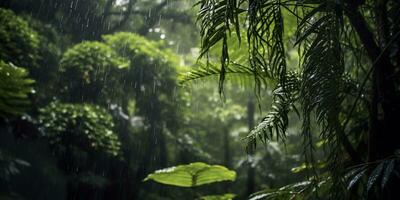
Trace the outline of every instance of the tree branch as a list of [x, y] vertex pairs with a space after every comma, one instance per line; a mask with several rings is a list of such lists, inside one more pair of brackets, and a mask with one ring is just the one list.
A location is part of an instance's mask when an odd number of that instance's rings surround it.
[[350, 4], [346, 6], [345, 7], [345, 12], [352, 26], [353, 26], [357, 33], [370, 58], [373, 61], [377, 58], [380, 52], [380, 50], [376, 42], [375, 41], [374, 36], [371, 31], [370, 31], [364, 18], [358, 10], [356, 5]]

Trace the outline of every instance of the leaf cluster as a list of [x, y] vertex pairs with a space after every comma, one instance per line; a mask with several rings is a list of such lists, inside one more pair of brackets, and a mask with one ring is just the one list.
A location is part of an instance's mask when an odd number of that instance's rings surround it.
[[47, 138], [57, 154], [63, 154], [68, 149], [75, 147], [84, 151], [91, 152], [101, 152], [111, 156], [118, 156], [120, 153], [121, 143], [118, 137], [113, 130], [114, 124], [111, 115], [107, 113], [107, 111], [100, 107], [88, 104], [69, 104], [54, 102], [40, 110], [40, 123], [43, 127], [44, 135]]
[[39, 39], [38, 35], [28, 24], [24, 19], [14, 14], [14, 12], [6, 9], [0, 8], [0, 58], [6, 62], [12, 62], [16, 65], [21, 67], [28, 68], [28, 69], [38, 67], [39, 51]]
[[73, 101], [86, 101], [93, 102], [103, 100], [103, 102], [108, 98], [115, 96], [121, 95], [116, 88], [121, 87], [121, 80], [119, 79], [123, 69], [127, 67], [130, 63], [118, 56], [116, 52], [112, 48], [101, 42], [91, 42], [87, 41], [78, 44], [67, 50], [62, 57], [60, 71], [62, 78], [61, 82], [62, 92], [66, 97]]

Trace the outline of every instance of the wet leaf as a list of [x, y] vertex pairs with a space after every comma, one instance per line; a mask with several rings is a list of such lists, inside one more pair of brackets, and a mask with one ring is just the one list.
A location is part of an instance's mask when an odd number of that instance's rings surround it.
[[223, 195], [211, 195], [200, 197], [199, 200], [230, 200], [235, 199], [233, 198], [237, 195], [231, 194], [225, 194]]
[[357, 169], [354, 176], [352, 178], [347, 187], [348, 190], [352, 188], [365, 174], [366, 170], [366, 168], [362, 168], [361, 170]]
[[383, 162], [379, 164], [372, 172], [368, 180], [367, 185], [367, 192], [369, 192], [372, 187], [377, 180], [380, 176], [383, 170], [384, 162]]
[[144, 180], [145, 181], [152, 180], [156, 182], [168, 185], [172, 185], [182, 187], [193, 187], [217, 182], [226, 181], [234, 181], [236, 178], [236, 172], [228, 169], [226, 167], [218, 165], [210, 165], [199, 162], [191, 163], [187, 165], [180, 165], [155, 171], [154, 173], [148, 175]]
[[383, 173], [383, 175], [381, 183], [381, 189], [383, 190], [388, 181], [389, 180], [392, 173], [394, 169], [395, 164], [395, 160], [389, 160], [387, 164]]

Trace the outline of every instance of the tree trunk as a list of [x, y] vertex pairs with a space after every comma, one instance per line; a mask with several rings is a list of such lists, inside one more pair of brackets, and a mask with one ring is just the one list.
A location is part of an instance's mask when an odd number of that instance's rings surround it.
[[[364, 46], [373, 65], [371, 69], [372, 71], [372, 84], [371, 105], [369, 113], [369, 122], [370, 126], [368, 140], [368, 162], [378, 161], [394, 154], [395, 150], [400, 148], [400, 143], [397, 136], [398, 118], [400, 115], [400, 104], [397, 92], [394, 74], [395, 70], [399, 66], [394, 66], [391, 61], [389, 54], [392, 44], [388, 43], [390, 25], [387, 18], [387, 0], [375, 0], [375, 19], [377, 38], [376, 42], [372, 31], [368, 28], [364, 18], [358, 10], [358, 6], [351, 3], [348, 4], [346, 14]], [[398, 190], [399, 178], [393, 178], [387, 184], [379, 199], [391, 200], [398, 199], [400, 194]], [[367, 199], [376, 199], [375, 195], [370, 195]]]

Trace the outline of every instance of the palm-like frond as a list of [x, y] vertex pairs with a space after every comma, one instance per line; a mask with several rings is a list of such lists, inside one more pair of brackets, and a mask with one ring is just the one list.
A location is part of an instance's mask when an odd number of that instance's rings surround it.
[[274, 90], [274, 99], [273, 104], [271, 109], [266, 116], [250, 133], [246, 138], [247, 140], [247, 151], [252, 152], [256, 148], [257, 144], [257, 137], [264, 143], [276, 137], [276, 140], [280, 140], [284, 141], [286, 137], [286, 130], [289, 124], [288, 114], [290, 110], [294, 110], [298, 112], [294, 104], [298, 99], [300, 88], [300, 76], [296, 73], [292, 72], [287, 75], [286, 79], [285, 88], [280, 85]]
[[237, 0], [202, 0], [197, 4], [200, 5], [200, 10], [198, 16], [198, 20], [201, 25], [201, 29], [200, 33], [202, 37], [201, 42], [202, 49], [200, 53], [200, 58], [204, 56], [210, 49], [219, 42], [222, 41], [221, 58], [220, 78], [219, 85], [219, 90], [222, 91], [224, 82], [226, 69], [229, 63], [228, 42], [228, 35], [231, 31], [232, 25], [236, 31], [238, 38], [240, 38], [239, 21], [238, 14], [240, 11], [239, 6]]
[[[247, 14], [248, 13], [246, 22], [248, 23], [247, 40], [249, 47], [249, 61], [254, 73], [259, 72], [261, 68], [263, 72], [268, 78], [277, 78], [284, 87], [286, 70], [286, 58], [283, 37], [283, 19], [281, 9], [282, 2], [280, 0], [268, 1], [257, 1], [253, 0], [248, 2]], [[222, 43], [221, 53], [220, 85], [220, 90], [222, 90], [223, 82], [225, 78], [226, 68], [230, 62], [228, 50], [229, 47], [227, 42], [229, 35], [234, 29], [240, 42], [240, 37], [239, 14], [243, 11], [240, 7], [244, 1], [237, 2], [236, 0], [203, 0], [198, 3], [201, 6], [198, 17], [201, 27], [201, 39], [202, 49], [200, 53], [200, 58], [206, 55], [218, 42]]]
[[305, 200], [320, 199], [316, 198], [315, 189], [314, 185], [317, 185], [325, 191], [325, 192], [331, 190], [332, 184], [330, 177], [325, 177], [318, 181], [314, 179], [309, 180], [296, 183], [287, 185], [276, 189], [268, 189], [260, 191], [251, 195], [249, 200], [277, 200], [300, 199]]
[[[271, 110], [258, 126], [247, 136], [249, 152], [255, 148], [258, 139], [265, 143], [273, 138], [280, 140], [285, 140], [289, 112], [295, 104], [301, 106], [302, 134], [304, 141], [306, 159], [311, 167], [315, 165], [313, 158], [313, 139], [316, 135], [311, 131], [320, 131], [319, 138], [328, 142], [323, 146], [328, 154], [329, 174], [333, 189], [343, 189], [344, 174], [343, 162], [349, 163], [348, 157], [342, 154], [346, 152], [352, 162], [358, 163], [362, 161], [349, 138], [355, 138], [359, 141], [358, 135], [351, 131], [350, 137], [345, 133], [348, 122], [355, 125], [369, 117], [377, 121], [377, 113], [381, 108], [373, 108], [371, 113], [371, 103], [366, 97], [362, 105], [357, 105], [358, 100], [368, 92], [366, 85], [372, 73], [374, 78], [372, 84], [374, 90], [372, 104], [376, 107], [375, 100], [386, 96], [375, 92], [380, 90], [395, 93], [396, 89], [379, 89], [380, 81], [378, 70], [368, 69], [363, 68], [366, 64], [374, 66], [378, 61], [389, 60], [384, 66], [391, 66], [391, 58], [385, 57], [392, 42], [398, 39], [400, 34], [397, 30], [398, 20], [392, 20], [392, 15], [388, 13], [387, 21], [380, 27], [375, 27], [375, 23], [380, 21], [379, 16], [374, 16], [377, 6], [375, 1], [336, 1], [310, 0], [302, 1], [290, 0], [286, 1], [274, 0], [243, 0], [239, 4], [248, 6], [244, 13], [246, 14], [245, 27], [250, 67], [253, 73], [263, 73], [263, 77], [274, 80], [278, 83], [274, 93], [274, 102]], [[295, 88], [290, 88], [291, 81], [287, 73], [286, 55], [285, 48], [292, 45], [292, 41], [283, 38], [284, 28], [281, 8], [297, 19], [296, 36], [294, 45], [298, 47], [300, 75]], [[362, 172], [370, 175], [368, 182], [369, 190], [386, 171], [390, 175], [394, 164], [390, 162], [383, 164], [376, 164], [375, 169]], [[202, 39], [211, 46], [202, 50], [206, 52], [219, 41], [207, 42], [216, 37], [202, 33]], [[334, 195], [344, 195], [342, 191], [329, 192], [329, 197], [336, 199], [343, 199]], [[222, 65], [229, 59], [228, 55], [222, 53]], [[228, 47], [221, 35], [223, 53]], [[381, 31], [378, 35], [370, 32], [370, 28]], [[214, 9], [214, 15], [223, 15], [222, 11]], [[345, 111], [350, 101], [353, 105], [350, 111]], [[223, 76], [226, 70], [213, 71]], [[354, 110], [361, 114], [357, 117], [352, 116]], [[393, 56], [399, 54], [397, 45], [394, 51]], [[358, 83], [358, 77], [364, 77], [362, 84]], [[210, 19], [211, 23], [218, 23], [218, 19]], [[399, 7], [388, 9], [397, 12]], [[355, 180], [360, 180], [361, 175], [357, 175]], [[240, 12], [232, 12], [238, 15], [242, 13], [239, 8]], [[385, 2], [382, 9], [389, 5]], [[347, 121], [342, 118], [347, 115]], [[382, 182], [387, 182], [387, 176]], [[370, 131], [375, 128], [367, 127]], [[316, 126], [312, 129], [315, 120]], [[388, 74], [393, 74], [389, 69]], [[377, 123], [372, 121], [373, 126]]]
[[312, 42], [306, 53], [303, 68], [303, 74], [302, 97], [304, 97], [303, 103], [305, 113], [311, 113], [312, 109], [316, 109], [317, 118], [320, 123], [332, 113], [338, 113], [337, 110], [340, 103], [340, 86], [344, 67], [340, 44], [333, 42], [338, 40], [339, 35], [339, 31], [335, 25], [336, 23], [335, 16], [331, 15], [322, 18], [323, 22], [318, 28], [318, 32]]
[[285, 82], [286, 75], [286, 58], [283, 37], [284, 26], [283, 25], [283, 19], [281, 9], [282, 2], [280, 0], [266, 1], [251, 0], [248, 4], [248, 21], [249, 25], [247, 30], [247, 36], [249, 47], [249, 59], [253, 69], [262, 68], [268, 77], [277, 78], [283, 87]]
[[340, 107], [342, 99], [341, 94], [342, 74], [343, 76], [344, 67], [340, 44], [334, 41], [339, 41], [340, 32], [338, 24], [338, 20], [334, 12], [327, 12], [314, 23], [310, 25], [310, 29], [306, 32], [314, 32], [307, 37], [312, 41], [310, 45], [306, 47], [303, 64], [302, 83], [301, 94], [303, 113], [303, 133], [306, 140], [305, 146], [312, 148], [311, 137], [310, 115], [315, 111], [317, 121], [323, 128], [321, 135], [324, 139], [329, 139], [329, 141], [336, 141], [335, 133], [340, 131], [338, 116], [340, 112]]
[[[206, 64], [198, 62], [196, 67], [190, 70], [190, 71], [186, 73], [181, 75], [180, 80], [179, 79], [180, 84], [185, 84], [185, 83], [201, 79], [213, 77], [218, 76], [221, 74], [221, 67], [208, 63]], [[257, 82], [262, 83], [265, 85], [267, 84], [267, 80], [263, 75], [262, 73], [254, 73], [254, 71], [249, 67], [236, 63], [230, 63], [230, 65], [225, 68], [225, 74], [228, 75], [232, 76], [239, 75], [236, 77], [243, 78], [248, 78], [252, 80], [255, 79]]]

